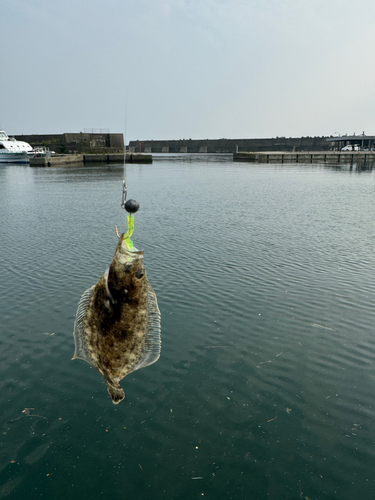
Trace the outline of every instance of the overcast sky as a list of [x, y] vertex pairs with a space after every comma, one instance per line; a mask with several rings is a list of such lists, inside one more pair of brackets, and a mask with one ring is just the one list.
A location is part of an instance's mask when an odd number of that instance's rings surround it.
[[138, 139], [178, 139], [288, 137], [332, 135], [338, 133], [375, 134], [375, 1], [369, 0], [207, 0], [1, 0], [0, 28], [1, 32], [0, 125], [10, 134], [81, 132], [86, 128], [103, 128], [126, 134], [126, 141]]

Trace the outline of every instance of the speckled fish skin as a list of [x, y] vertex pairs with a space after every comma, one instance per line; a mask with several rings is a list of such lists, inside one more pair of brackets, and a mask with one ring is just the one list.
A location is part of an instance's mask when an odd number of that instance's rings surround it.
[[82, 297], [78, 308], [74, 332], [76, 347], [73, 359], [80, 358], [86, 360], [105, 377], [108, 391], [114, 404], [118, 403], [126, 396], [119, 382], [127, 375], [133, 371], [153, 363], [157, 360], [160, 354], [160, 312], [157, 305], [156, 295], [148, 281], [143, 261], [144, 252], [129, 250], [126, 245], [123, 233], [119, 239], [113, 259], [108, 271], [102, 276], [96, 286], [86, 291]]

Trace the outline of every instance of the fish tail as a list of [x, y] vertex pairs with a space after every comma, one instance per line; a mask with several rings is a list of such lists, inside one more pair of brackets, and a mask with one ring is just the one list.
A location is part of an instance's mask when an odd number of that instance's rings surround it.
[[107, 389], [111, 397], [114, 404], [118, 404], [119, 403], [125, 398], [125, 394], [124, 391], [119, 384], [111, 384], [107, 381]]

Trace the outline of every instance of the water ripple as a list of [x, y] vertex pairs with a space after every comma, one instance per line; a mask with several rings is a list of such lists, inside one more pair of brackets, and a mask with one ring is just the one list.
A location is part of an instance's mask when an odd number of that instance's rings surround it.
[[375, 284], [374, 227], [372, 211], [374, 189], [372, 176], [317, 166], [241, 165], [217, 157], [212, 161], [159, 160], [151, 166], [127, 166], [127, 180], [132, 196], [141, 202], [133, 240], [137, 247], [144, 249], [147, 274], [157, 294], [162, 316], [162, 356], [158, 362], [123, 379], [126, 400], [116, 407], [111, 402], [102, 376], [82, 361], [71, 361], [74, 349], [72, 333], [77, 304], [82, 293], [98, 280], [111, 261], [117, 240], [113, 227], [125, 228], [125, 216], [119, 205], [124, 166], [60, 169], [1, 168], [0, 175], [3, 245], [0, 296], [2, 323], [0, 377], [3, 416], [0, 498], [39, 498], [116, 496], [168, 498], [341, 498], [371, 498], [375, 437], [372, 423], [374, 418], [375, 344], [373, 337]]

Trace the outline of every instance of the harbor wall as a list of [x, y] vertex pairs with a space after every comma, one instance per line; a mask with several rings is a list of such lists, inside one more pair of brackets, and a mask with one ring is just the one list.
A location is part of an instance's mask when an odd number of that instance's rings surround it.
[[66, 133], [62, 134], [50, 134], [14, 135], [16, 139], [28, 142], [32, 146], [43, 146], [56, 153], [62, 154], [106, 153], [110, 154], [117, 153], [122, 153], [124, 150], [124, 139], [122, 133]]
[[191, 139], [171, 140], [159, 140], [129, 141], [129, 148], [130, 152], [162, 153], [235, 153], [239, 151], [247, 151], [251, 152], [262, 151], [321, 151], [328, 150], [333, 146], [327, 141], [327, 137], [307, 137], [293, 138], [277, 137], [275, 138], [245, 139], [213, 139], [195, 140]]

